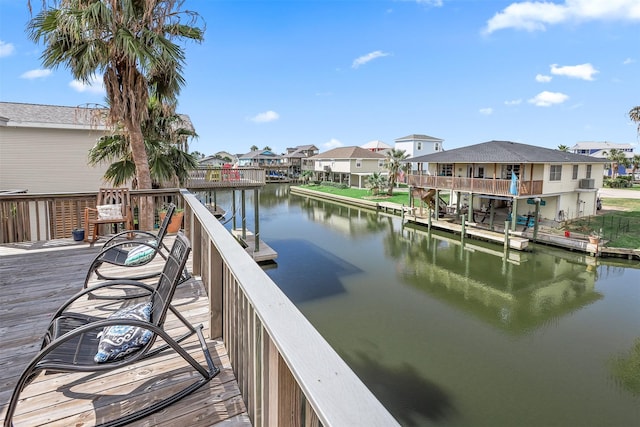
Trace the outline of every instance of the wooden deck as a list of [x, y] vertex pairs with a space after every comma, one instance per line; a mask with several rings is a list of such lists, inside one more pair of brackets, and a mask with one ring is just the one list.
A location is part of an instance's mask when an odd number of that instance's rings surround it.
[[[4, 421], [5, 409], [16, 381], [25, 366], [38, 351], [42, 336], [53, 312], [67, 299], [81, 288], [89, 263], [102, 245], [89, 246], [85, 243], [66, 240], [7, 246], [0, 246], [0, 326], [2, 346], [0, 353], [0, 419]], [[14, 425], [81, 426], [105, 422], [162, 397], [168, 391], [193, 378], [194, 372], [174, 353], [166, 351], [157, 356], [126, 368], [98, 375], [81, 373], [40, 375], [24, 390], [14, 418]], [[202, 388], [166, 409], [130, 425], [141, 426], [213, 426], [251, 426], [250, 421], [223, 343], [216, 339], [207, 341], [215, 363], [222, 371]], [[203, 323], [207, 335], [208, 299], [201, 282], [196, 277], [178, 287], [173, 304], [193, 324]], [[192, 337], [183, 344], [198, 361], [203, 362], [202, 354], [198, 349], [197, 338]], [[170, 314], [165, 325], [166, 329], [177, 336], [180, 332], [180, 323]], [[95, 299], [91, 306], [84, 309], [97, 309]]]

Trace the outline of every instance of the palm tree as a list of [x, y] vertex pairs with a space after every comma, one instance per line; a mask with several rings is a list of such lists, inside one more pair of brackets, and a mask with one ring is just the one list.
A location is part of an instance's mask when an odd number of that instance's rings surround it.
[[378, 195], [381, 188], [385, 187], [387, 184], [387, 179], [382, 175], [378, 172], [374, 172], [367, 177], [367, 185], [371, 190], [373, 195]]
[[558, 151], [559, 150], [563, 152], [569, 152], [569, 147], [565, 145], [559, 145], [558, 147]]
[[[147, 103], [150, 91], [154, 92], [160, 101], [176, 99], [184, 80], [181, 74], [185, 57], [183, 49], [172, 40], [203, 40], [203, 30], [193, 25], [200, 18], [197, 13], [180, 10], [182, 0], [105, 0], [101, 1], [83, 0], [43, 0], [43, 10], [30, 21], [27, 28], [31, 39], [36, 42], [42, 41], [45, 47], [41, 57], [43, 65], [48, 68], [67, 67], [76, 79], [87, 83], [95, 74], [102, 75], [110, 108], [109, 115], [111, 123], [126, 130], [139, 189], [149, 189], [153, 187], [142, 127], [148, 113]], [[141, 205], [141, 227], [151, 226], [151, 209], [144, 201]], [[182, 18], [189, 18], [189, 24], [182, 23]]]
[[[174, 108], [165, 108], [153, 97], [149, 102], [147, 118], [142, 124], [145, 146], [153, 185], [159, 187], [168, 182], [173, 187], [183, 185], [188, 177], [189, 171], [197, 167], [197, 155], [187, 153], [185, 149], [185, 140], [190, 137], [196, 137], [195, 132], [184, 127], [180, 116], [172, 112]], [[100, 138], [96, 144], [89, 152], [89, 163], [93, 165], [103, 162], [110, 163], [105, 173], [104, 178], [115, 186], [120, 186], [130, 181], [134, 182], [132, 188], [140, 188], [137, 184], [136, 164], [133, 160], [130, 145], [130, 140], [126, 132], [116, 132], [111, 135]]]
[[264, 147], [263, 150], [268, 151], [272, 151], [271, 147], [267, 145], [267, 146]]
[[396, 182], [397, 176], [401, 169], [402, 165], [402, 161], [409, 157], [405, 150], [401, 150], [392, 148], [386, 154], [385, 164], [386, 168], [389, 172], [389, 186], [387, 194], [392, 197], [393, 193], [393, 188]]
[[637, 129], [639, 135], [640, 133], [640, 106], [634, 106], [629, 112], [629, 116], [632, 121], [638, 124], [638, 128]]
[[254, 145], [253, 145], [250, 147], [250, 151], [257, 151], [259, 149], [258, 146]]
[[640, 155], [636, 153], [630, 160], [630, 166], [632, 167], [633, 179], [636, 180], [636, 173], [640, 168]]
[[618, 176], [618, 169], [620, 165], [628, 166], [629, 161], [626, 156], [624, 151], [617, 149], [612, 149], [608, 152], [604, 151], [603, 154], [611, 163], [612, 175], [610, 176], [614, 179]]

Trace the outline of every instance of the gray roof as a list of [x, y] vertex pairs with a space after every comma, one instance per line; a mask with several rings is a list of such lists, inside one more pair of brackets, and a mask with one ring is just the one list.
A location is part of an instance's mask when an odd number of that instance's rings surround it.
[[632, 148], [633, 150], [633, 145], [626, 143], [613, 143], [605, 141], [601, 142], [578, 142], [570, 149], [574, 150], [579, 149], [598, 149], [602, 150], [619, 149], [625, 149]]
[[376, 152], [371, 151], [360, 147], [354, 146], [349, 146], [345, 147], [339, 147], [316, 155], [309, 158], [312, 159], [354, 159], [375, 158], [373, 159], [385, 158], [385, 156]]
[[443, 140], [439, 138], [434, 137], [422, 134], [412, 134], [407, 136], [395, 139], [396, 143], [397, 141], [406, 140], [423, 140], [438, 141], [442, 142]]
[[602, 160], [589, 156], [583, 155], [519, 143], [508, 141], [490, 141], [474, 145], [407, 159], [406, 162], [461, 163], [506, 163], [511, 164], [526, 163], [598, 163]]
[[269, 150], [255, 150], [248, 153], [238, 156], [238, 158], [243, 160], [252, 159], [277, 159], [281, 158], [281, 156], [272, 152]]
[[[0, 102], [0, 116], [8, 119], [7, 126], [36, 127], [75, 128], [106, 128], [106, 123], [105, 119], [108, 109], [102, 108], [79, 106], [74, 107], [50, 105], [4, 102]], [[180, 114], [184, 128], [195, 132], [195, 130], [189, 116]]]

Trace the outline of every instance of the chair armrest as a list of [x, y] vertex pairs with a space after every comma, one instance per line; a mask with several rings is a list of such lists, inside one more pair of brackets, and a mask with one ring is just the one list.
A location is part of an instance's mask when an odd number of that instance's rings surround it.
[[127, 235], [133, 235], [133, 238], [131, 240], [127, 240], [127, 243], [137, 243], [138, 240], [146, 239], [148, 240], [152, 239], [157, 240], [157, 235], [147, 231], [137, 230], [126, 230], [117, 233], [110, 238], [104, 243], [103, 247], [106, 248], [112, 245], [120, 243], [116, 241], [124, 237], [128, 239]]
[[[65, 310], [75, 303], [78, 299], [90, 293], [100, 289], [125, 285], [134, 287], [143, 288], [151, 294], [153, 294], [156, 290], [155, 286], [138, 281], [126, 279], [119, 279], [115, 280], [110, 280], [96, 283], [78, 292], [63, 303], [53, 316], [51, 321], [63, 314]], [[114, 295], [111, 299], [106, 296], [100, 296], [101, 299], [107, 299], [117, 301], [127, 299], [126, 296]]]

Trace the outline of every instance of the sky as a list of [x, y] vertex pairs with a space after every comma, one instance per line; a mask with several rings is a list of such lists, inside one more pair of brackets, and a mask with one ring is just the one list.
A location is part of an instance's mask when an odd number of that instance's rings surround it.
[[[640, 0], [568, 0], [542, 1], [460, 0], [261, 0], [186, 0], [182, 8], [200, 13], [205, 30], [203, 43], [182, 43], [186, 57], [183, 73], [186, 83], [179, 96], [178, 111], [190, 117], [199, 136], [189, 147], [209, 156], [223, 150], [235, 154], [247, 153], [253, 145], [282, 154], [289, 147], [312, 144], [322, 152], [341, 146], [359, 146], [376, 139], [393, 146], [394, 140], [411, 134], [424, 134], [445, 140], [442, 147], [447, 150], [493, 140], [506, 140], [550, 148], [586, 141], [603, 141], [632, 144], [639, 152], [637, 126], [629, 120], [628, 110], [640, 104]], [[31, 17], [25, 0], [0, 0], [0, 101], [73, 106], [106, 103], [100, 77], [91, 87], [74, 81], [67, 68], [45, 69], [39, 60], [43, 47], [28, 39], [24, 28]], [[37, 9], [41, 0], [30, 0]]]

